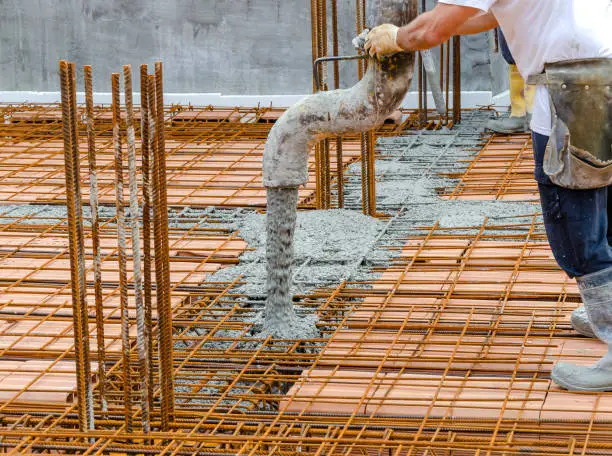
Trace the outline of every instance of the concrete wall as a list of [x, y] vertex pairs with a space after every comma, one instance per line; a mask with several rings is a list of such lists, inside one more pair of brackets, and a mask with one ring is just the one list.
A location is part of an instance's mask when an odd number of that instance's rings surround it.
[[[310, 3], [306, 0], [0, 0], [0, 91], [58, 91], [57, 61], [62, 58], [76, 61], [79, 66], [90, 64], [94, 66], [95, 91], [110, 91], [110, 72], [120, 72], [123, 64], [130, 63], [135, 66], [161, 59], [165, 65], [165, 88], [167, 92], [221, 92], [225, 94], [303, 94], [311, 91], [311, 54]], [[486, 35], [464, 39], [464, 90], [492, 90], [488, 47]], [[353, 54], [351, 39], [354, 35], [354, 0], [339, 0], [342, 53]], [[354, 63], [343, 64], [344, 85], [352, 85], [355, 81]]]

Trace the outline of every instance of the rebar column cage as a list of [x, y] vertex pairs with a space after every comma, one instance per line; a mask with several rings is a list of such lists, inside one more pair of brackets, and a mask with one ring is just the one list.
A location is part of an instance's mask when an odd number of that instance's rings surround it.
[[[363, 77], [367, 63], [360, 50], [358, 56], [339, 56], [339, 15], [354, 15], [356, 36], [370, 26], [367, 24], [368, 8], [367, 0], [355, 0], [353, 9], [339, 9], [339, 0], [311, 0], [311, 27], [312, 41], [313, 91], [336, 89], [341, 88], [343, 60], [356, 60], [359, 80]], [[439, 115], [429, 101], [428, 82], [423, 61], [419, 53], [416, 72], [418, 99], [417, 128], [435, 129], [445, 126], [450, 128], [461, 121], [461, 37], [455, 37], [439, 46], [439, 82], [446, 103], [444, 115]], [[344, 208], [344, 192], [343, 138], [322, 141], [315, 146], [316, 188], [315, 206], [319, 209], [328, 209], [332, 207], [333, 194], [335, 193], [335, 208]], [[372, 216], [376, 215], [375, 160], [377, 134], [375, 130], [361, 134], [362, 198], [362, 208], [364, 213]], [[399, 117], [393, 121], [400, 123], [395, 131], [399, 134], [414, 125], [410, 118]], [[335, 154], [336, 171], [332, 173], [330, 156], [331, 152]], [[420, 7], [422, 12], [427, 11], [426, 0], [421, 0]], [[406, 114], [402, 109], [398, 114]], [[331, 188], [335, 182], [335, 192]]]

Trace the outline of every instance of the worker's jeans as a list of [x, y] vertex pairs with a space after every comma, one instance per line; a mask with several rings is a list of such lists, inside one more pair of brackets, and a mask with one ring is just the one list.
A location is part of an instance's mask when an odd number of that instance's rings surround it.
[[550, 245], [558, 263], [570, 277], [578, 277], [612, 267], [612, 227], [608, 222], [609, 214], [612, 218], [612, 204], [611, 197], [612, 187], [590, 190], [571, 190], [554, 185], [543, 171], [543, 159], [549, 137], [533, 132], [533, 139], [535, 163], [535, 178], [538, 183], [545, 227]]
[[503, 57], [506, 62], [510, 65], [517, 65], [507, 43], [507, 41], [503, 33], [500, 28], [498, 32], [499, 42], [499, 46]]

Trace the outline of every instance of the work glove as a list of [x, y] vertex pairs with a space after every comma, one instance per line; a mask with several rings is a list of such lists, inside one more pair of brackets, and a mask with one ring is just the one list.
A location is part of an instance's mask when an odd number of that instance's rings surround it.
[[384, 24], [374, 28], [374, 29], [369, 32], [365, 46], [365, 50], [373, 57], [379, 57], [392, 55], [404, 51], [397, 43], [397, 38], [399, 27], [391, 24]]

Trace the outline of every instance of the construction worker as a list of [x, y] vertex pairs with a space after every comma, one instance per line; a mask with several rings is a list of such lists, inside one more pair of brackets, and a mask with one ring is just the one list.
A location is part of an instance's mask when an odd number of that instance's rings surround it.
[[612, 201], [608, 202], [612, 173], [612, 0], [606, 0], [449, 0], [440, 0], [436, 7], [402, 28], [387, 24], [374, 28], [369, 34], [365, 49], [380, 58], [399, 52], [429, 49], [445, 42], [453, 36], [484, 32], [500, 25], [523, 78], [538, 84], [531, 123], [533, 134], [536, 179], [539, 187], [545, 225], [550, 245], [557, 261], [570, 277], [576, 277], [585, 307], [576, 311], [572, 317], [573, 328], [587, 336], [595, 335], [608, 344], [610, 352], [593, 366], [581, 366], [560, 362], [555, 365], [550, 377], [563, 388], [579, 391], [612, 391], [612, 248], [608, 239], [612, 239], [612, 228], [608, 216]]
[[527, 84], [520, 73], [501, 29], [498, 34], [499, 38], [499, 46], [503, 57], [509, 66], [510, 94], [511, 112], [509, 117], [498, 119], [492, 119], [487, 123], [486, 128], [494, 132], [502, 134], [523, 133], [529, 130], [529, 125], [533, 108], [534, 97], [535, 93], [535, 86]]

